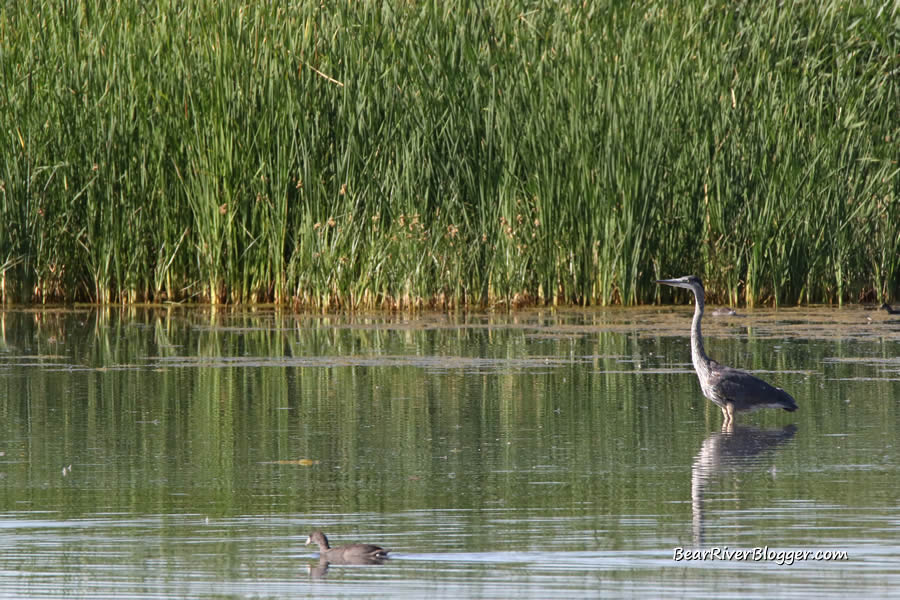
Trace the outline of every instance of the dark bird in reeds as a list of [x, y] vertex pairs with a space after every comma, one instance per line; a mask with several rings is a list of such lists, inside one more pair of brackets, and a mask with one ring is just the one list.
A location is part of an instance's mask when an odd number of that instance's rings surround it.
[[734, 421], [734, 415], [738, 412], [747, 412], [762, 408], [780, 408], [791, 412], [798, 408], [794, 398], [782, 389], [775, 387], [760, 379], [744, 371], [723, 365], [711, 359], [705, 354], [701, 330], [701, 321], [704, 311], [705, 292], [701, 280], [697, 277], [692, 275], [674, 279], [658, 280], [657, 283], [691, 290], [695, 298], [695, 308], [691, 331], [691, 349], [692, 361], [704, 396], [721, 408], [724, 418], [723, 427], [730, 428]]
[[307, 537], [306, 545], [314, 543], [318, 545], [320, 553], [320, 559], [334, 564], [378, 564], [384, 559], [388, 558], [389, 550], [376, 545], [368, 544], [351, 544], [331, 549], [328, 539], [322, 531], [315, 531]]
[[889, 314], [893, 315], [897, 315], [900, 314], [900, 310], [893, 309], [889, 304], [885, 303], [883, 303], [880, 307], [880, 309], [885, 311]]

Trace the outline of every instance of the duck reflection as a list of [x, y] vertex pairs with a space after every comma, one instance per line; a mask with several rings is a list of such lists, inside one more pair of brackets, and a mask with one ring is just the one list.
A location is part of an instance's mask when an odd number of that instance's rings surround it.
[[381, 565], [390, 560], [386, 557], [363, 557], [357, 556], [332, 560], [324, 558], [320, 558], [318, 562], [307, 565], [308, 572], [311, 578], [315, 579], [324, 578], [332, 565], [345, 566], [358, 566]]
[[736, 426], [728, 427], [724, 426], [721, 432], [714, 433], [707, 437], [695, 458], [692, 468], [691, 487], [693, 540], [696, 547], [702, 546], [704, 542], [704, 496], [707, 485], [718, 475], [729, 472], [746, 472], [760, 469], [768, 461], [764, 459], [764, 454], [793, 438], [798, 428], [792, 424], [781, 429], [765, 430], [753, 427]]

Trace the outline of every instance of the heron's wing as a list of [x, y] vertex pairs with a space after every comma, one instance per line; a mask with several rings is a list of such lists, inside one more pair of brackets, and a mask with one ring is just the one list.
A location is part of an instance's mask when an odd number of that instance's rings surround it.
[[711, 382], [723, 397], [735, 404], [736, 409], [747, 405], [764, 403], [772, 401], [778, 397], [778, 392], [776, 388], [764, 381], [744, 371], [721, 365], [712, 370]]

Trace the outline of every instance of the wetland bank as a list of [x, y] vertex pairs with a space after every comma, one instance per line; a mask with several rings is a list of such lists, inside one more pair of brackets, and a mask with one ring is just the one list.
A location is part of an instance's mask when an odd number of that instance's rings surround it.
[[5, 142], [0, 164], [0, 296], [7, 301], [195, 301], [237, 303], [268, 301], [320, 309], [524, 305], [635, 305], [658, 301], [655, 279], [693, 273], [704, 277], [712, 301], [733, 306], [892, 301], [900, 296], [900, 208], [897, 163], [900, 33], [897, 8], [838, 2], [773, 4], [728, 2], [552, 3], [519, 0], [424, 2], [251, 3], [221, 2], [110, 4], [94, 0], [72, 4], [13, 2], [0, 11], [0, 126]]
[[[852, 589], [883, 597], [900, 582], [896, 501], [900, 326], [859, 307], [754, 310], [704, 326], [709, 354], [785, 385], [801, 405], [796, 413], [763, 412], [743, 417], [732, 433], [722, 433], [720, 411], [701, 396], [689, 358], [689, 308], [530, 310], [512, 314], [403, 314], [305, 315], [267, 309], [170, 309], [2, 311], [3, 396], [0, 405], [0, 535], [4, 568], [0, 594], [16, 596], [218, 597], [350, 595], [505, 597], [592, 597], [598, 593], [650, 596], [680, 590], [695, 597], [717, 597], [735, 588], [794, 597], [840, 597]], [[376, 543], [392, 549], [392, 559], [377, 567], [321, 567], [304, 542], [312, 529], [326, 530], [334, 540]], [[847, 560], [774, 562], [673, 561], [676, 548], [846, 551]]]

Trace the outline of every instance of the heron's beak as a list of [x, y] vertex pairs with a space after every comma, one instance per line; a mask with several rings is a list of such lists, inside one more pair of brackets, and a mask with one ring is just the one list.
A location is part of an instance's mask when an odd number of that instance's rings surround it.
[[308, 544], [312, 543], [311, 537], [308, 537], [305, 543], [305, 545], [310, 545]]
[[687, 287], [683, 282], [677, 279], [666, 279], [662, 280], [656, 280], [656, 284], [662, 284], [677, 287]]

